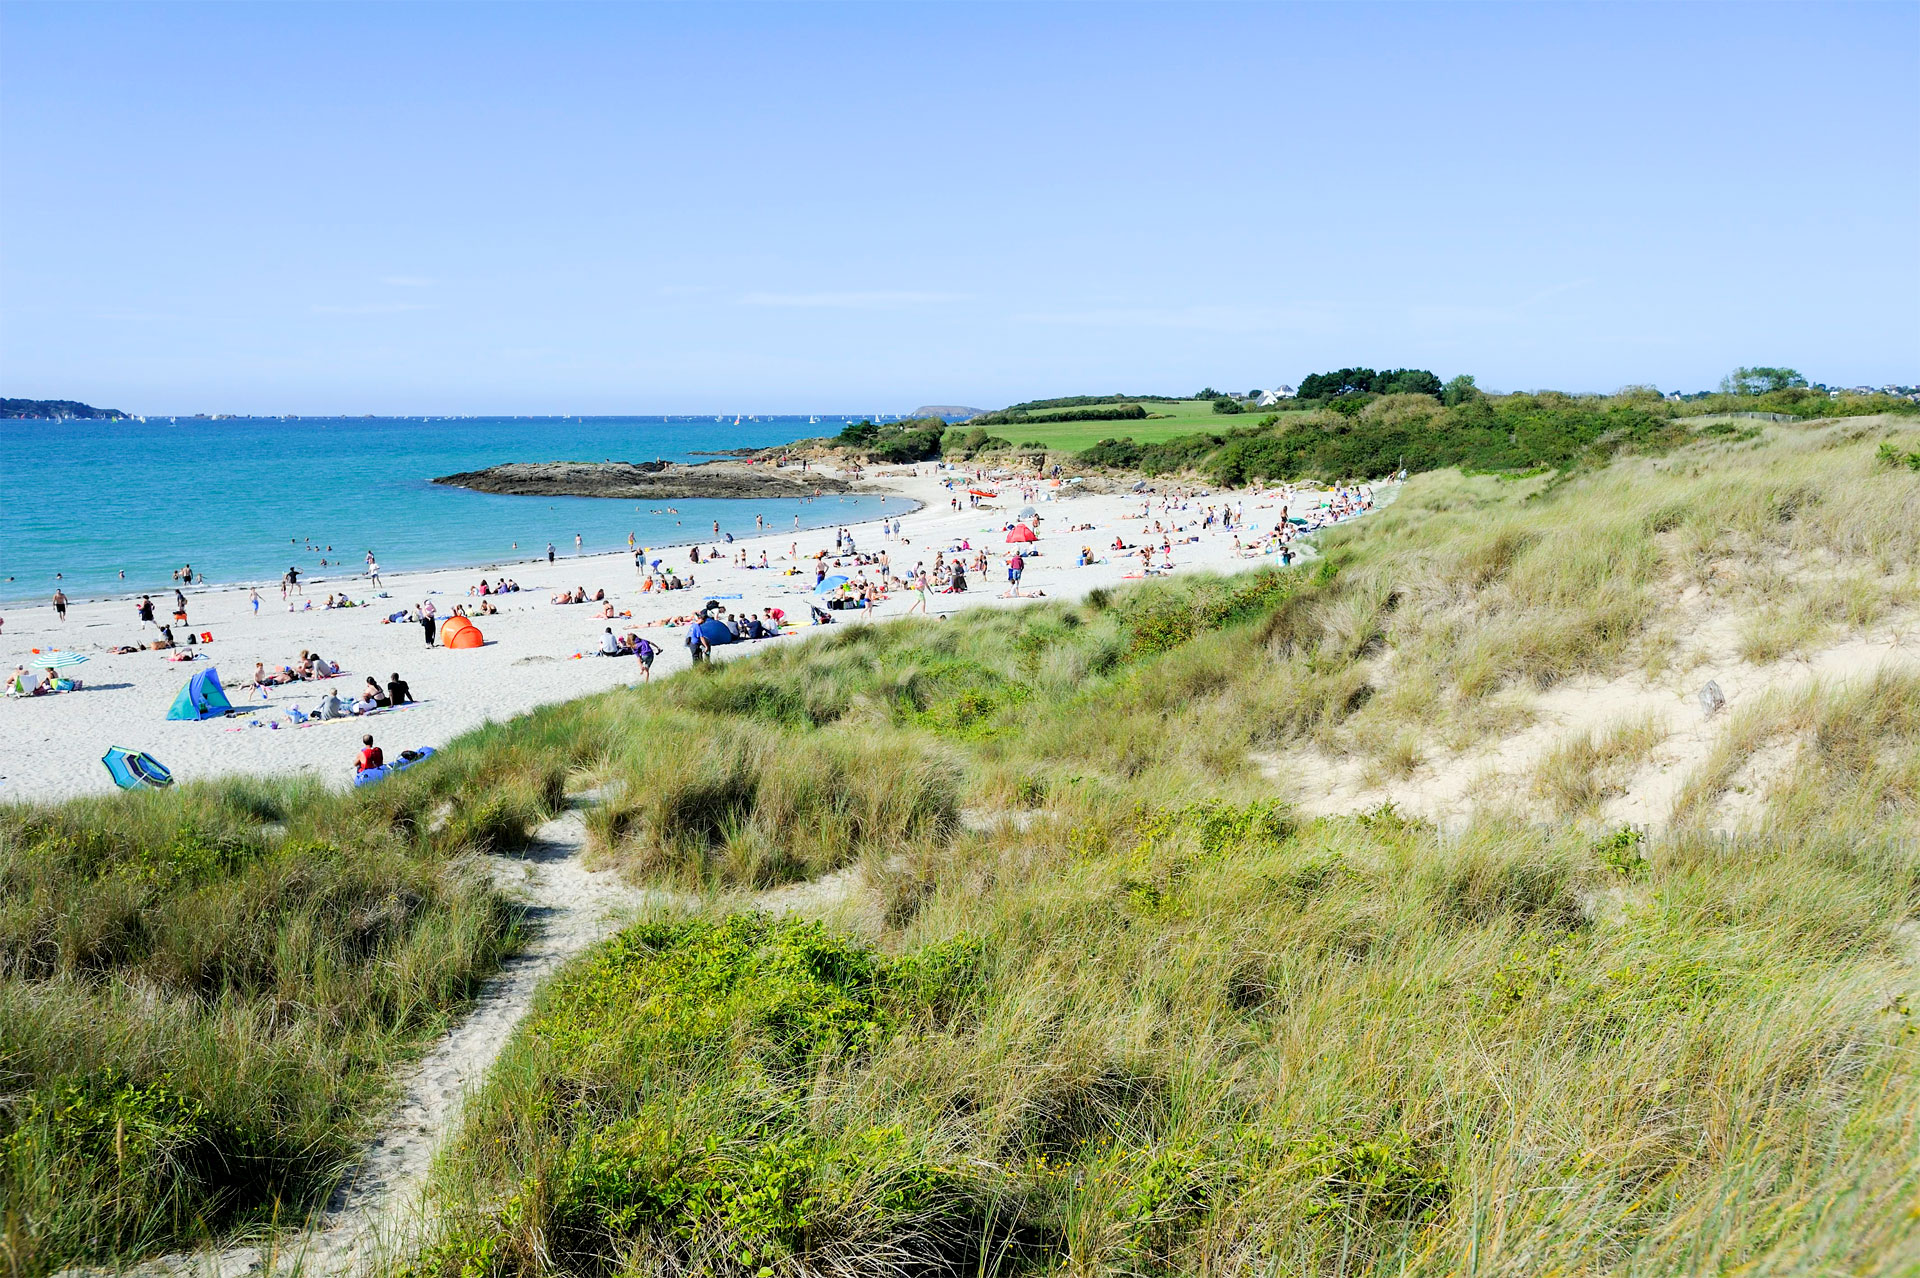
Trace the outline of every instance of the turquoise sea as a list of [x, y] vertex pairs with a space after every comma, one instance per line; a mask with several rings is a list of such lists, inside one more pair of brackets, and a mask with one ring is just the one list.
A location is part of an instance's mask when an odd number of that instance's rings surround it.
[[825, 497], [815, 500], [693, 500], [643, 507], [622, 500], [501, 496], [435, 486], [432, 477], [512, 461], [572, 460], [697, 461], [697, 452], [772, 445], [838, 431], [843, 417], [679, 418], [675, 417], [399, 419], [151, 418], [145, 422], [0, 420], [0, 601], [46, 600], [58, 585], [74, 600], [171, 587], [170, 572], [187, 562], [216, 585], [276, 581], [289, 565], [324, 578], [361, 570], [371, 549], [385, 572], [509, 562], [543, 556], [547, 543], [570, 555], [578, 533], [587, 552], [624, 549], [630, 531], [646, 547], [710, 538], [714, 521], [737, 536], [753, 533], [757, 514], [774, 530], [852, 522], [903, 508], [899, 497], [883, 508], [880, 497]]

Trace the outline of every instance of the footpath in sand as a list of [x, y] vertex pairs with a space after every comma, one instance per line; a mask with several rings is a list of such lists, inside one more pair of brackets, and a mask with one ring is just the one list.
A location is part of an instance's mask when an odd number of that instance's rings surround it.
[[[418, 1245], [426, 1216], [425, 1192], [434, 1158], [459, 1130], [465, 1103], [478, 1090], [546, 981], [562, 966], [612, 934], [638, 913], [658, 909], [696, 909], [699, 898], [627, 886], [615, 870], [589, 871], [581, 861], [587, 840], [583, 811], [600, 798], [592, 791], [573, 796], [567, 811], [542, 826], [520, 854], [488, 856], [488, 868], [502, 888], [521, 899], [532, 939], [486, 982], [467, 1015], [397, 1082], [398, 1100], [366, 1147], [364, 1153], [310, 1229], [258, 1244], [161, 1256], [124, 1271], [139, 1278], [242, 1278], [246, 1275], [275, 1275], [281, 1278], [343, 1278], [384, 1271]], [[825, 916], [841, 906], [859, 889], [862, 870], [855, 864], [815, 880], [785, 885], [725, 903], [782, 914]], [[106, 1278], [110, 1270], [75, 1268], [55, 1278]]]
[[[87, 654], [80, 692], [0, 701], [0, 802], [57, 799], [112, 789], [100, 758], [111, 745], [149, 751], [182, 782], [228, 775], [315, 775], [344, 787], [362, 734], [370, 731], [389, 758], [407, 747], [438, 746], [484, 723], [636, 681], [634, 660], [596, 656], [605, 628], [639, 629], [665, 650], [653, 669], [662, 676], [689, 664], [683, 630], [645, 626], [714, 599], [736, 614], [781, 607], [797, 622], [804, 637], [814, 553], [834, 546], [833, 526], [718, 542], [720, 559], [691, 564], [688, 545], [648, 552], [698, 585], [675, 593], [645, 593], [626, 547], [602, 553], [385, 577], [381, 588], [372, 587], [358, 562], [305, 582], [290, 611], [277, 586], [260, 588], [263, 604], [255, 616], [244, 587], [188, 590], [190, 630], [214, 634], [203, 661], [173, 662], [161, 651], [111, 655], [107, 649], [145, 640], [130, 598], [74, 603], [62, 623], [48, 604], [0, 609], [0, 675], [22, 664], [38, 675], [33, 649], [61, 648]], [[1194, 525], [1204, 505], [1243, 505], [1250, 527], [1271, 528], [1285, 503], [1298, 515], [1324, 498], [1323, 492], [1224, 491], [1189, 499], [1186, 511], [1168, 514], [1159, 495], [1075, 494], [1077, 486], [1034, 486], [1042, 523], [1019, 598], [1005, 597], [1003, 524], [1028, 504], [1015, 483], [988, 482], [1002, 494], [985, 509], [953, 511], [945, 481], [959, 473], [926, 464], [877, 476], [871, 491], [902, 495], [899, 537], [883, 536], [879, 520], [848, 526], [861, 552], [887, 551], [897, 576], [964, 541], [990, 555], [986, 575], [970, 574], [968, 594], [930, 596], [934, 616], [973, 606], [1012, 606], [1041, 595], [1071, 599], [1139, 575], [1138, 557], [1108, 549], [1117, 537], [1137, 545], [1155, 520]], [[257, 713], [199, 722], [166, 720], [167, 709], [193, 672], [214, 665], [224, 682], [249, 681], [256, 661], [272, 669], [294, 662], [302, 650], [315, 651], [343, 670], [336, 679], [275, 687], [263, 703], [242, 686], [227, 689], [234, 706]], [[500, 614], [476, 618], [488, 641], [478, 649], [427, 648], [419, 625], [383, 623], [386, 616], [431, 600], [440, 616], [481, 601], [467, 592], [484, 577], [517, 579], [522, 591], [493, 598]], [[310, 711], [328, 686], [350, 701], [369, 675], [383, 683], [397, 672], [421, 704], [371, 716], [280, 728], [291, 705]], [[1175, 573], [1245, 571], [1278, 558], [1235, 554], [1235, 534], [1215, 527], [1174, 548]], [[630, 618], [600, 619], [595, 605], [554, 605], [549, 598], [578, 586], [601, 591]], [[913, 599], [897, 594], [874, 612], [878, 620], [905, 614]], [[367, 606], [325, 611], [329, 593], [341, 593]], [[737, 567], [728, 561], [743, 548], [754, 565], [765, 551], [771, 568]], [[160, 617], [172, 613], [171, 590], [152, 594]], [[1080, 547], [1091, 546], [1100, 562], [1076, 568]], [[758, 649], [758, 643], [719, 650], [724, 657]], [[840, 620], [857, 625], [866, 615], [842, 611]]]
[[[249, 1274], [350, 1275], [381, 1270], [416, 1238], [427, 1180], [434, 1156], [458, 1128], [465, 1101], [480, 1086], [545, 981], [563, 964], [614, 932], [639, 909], [697, 905], [695, 901], [624, 885], [615, 871], [590, 871], [581, 863], [587, 835], [581, 809], [596, 800], [584, 793], [560, 816], [542, 826], [521, 854], [488, 856], [488, 868], [502, 888], [521, 900], [531, 939], [485, 983], [468, 1014], [397, 1082], [399, 1099], [313, 1228], [272, 1242], [214, 1252], [177, 1253], [147, 1261], [130, 1271], [145, 1278], [235, 1278]], [[109, 1270], [73, 1269], [57, 1278], [104, 1278]]]

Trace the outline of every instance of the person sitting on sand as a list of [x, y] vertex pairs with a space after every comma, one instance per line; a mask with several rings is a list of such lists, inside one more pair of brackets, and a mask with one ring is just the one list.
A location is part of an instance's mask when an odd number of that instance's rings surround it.
[[370, 733], [362, 737], [362, 748], [355, 760], [355, 772], [359, 773], [383, 767], [384, 763], [383, 751], [374, 744], [374, 738]]
[[362, 698], [371, 698], [377, 707], [386, 707], [390, 705], [390, 699], [374, 677], [367, 676]]
[[350, 712], [356, 716], [364, 715], [380, 708], [379, 700], [363, 689], [361, 697], [350, 705]]
[[330, 678], [336, 676], [341, 672], [337, 664], [328, 662], [316, 652], [312, 656], [312, 678]]
[[159, 638], [150, 645], [152, 650], [163, 650], [175, 648], [176, 642], [171, 627], [163, 623], [158, 626]]
[[346, 710], [341, 700], [333, 689], [328, 689], [322, 696], [313, 713], [313, 717], [328, 720], [344, 717]]
[[388, 701], [390, 706], [397, 707], [414, 702], [408, 683], [395, 672], [391, 676], [387, 685]]
[[623, 655], [620, 644], [611, 627], [606, 627], [599, 649], [601, 655], [608, 656], [616, 656]]
[[497, 607], [488, 599], [481, 602], [478, 611], [480, 615], [497, 615], [498, 611]]

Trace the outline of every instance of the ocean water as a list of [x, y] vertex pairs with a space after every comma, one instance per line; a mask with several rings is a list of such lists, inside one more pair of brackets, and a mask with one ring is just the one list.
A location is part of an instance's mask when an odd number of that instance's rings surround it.
[[573, 460], [694, 461], [696, 451], [768, 446], [837, 431], [843, 419], [769, 418], [639, 418], [275, 419], [0, 422], [0, 601], [46, 600], [58, 585], [73, 599], [170, 588], [172, 571], [187, 562], [217, 585], [276, 581], [289, 565], [327, 579], [362, 570], [369, 549], [386, 572], [509, 562], [543, 556], [547, 543], [571, 555], [577, 533], [588, 552], [624, 549], [630, 531], [644, 547], [710, 539], [714, 522], [737, 536], [753, 533], [757, 514], [775, 531], [873, 518], [903, 503], [872, 496], [769, 500], [690, 500], [642, 505], [612, 499], [503, 496], [435, 486], [432, 477], [513, 461]]

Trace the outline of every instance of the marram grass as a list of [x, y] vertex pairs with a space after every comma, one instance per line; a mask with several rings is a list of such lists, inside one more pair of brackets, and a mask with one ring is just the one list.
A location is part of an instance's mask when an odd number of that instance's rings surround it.
[[[1692, 1274], [1909, 1273], [1920, 1264], [1920, 1082], [1915, 1070], [1920, 871], [1914, 835], [1920, 679], [1821, 684], [1740, 713], [1658, 837], [1595, 828], [1587, 814], [1652, 742], [1642, 724], [1620, 723], [1536, 765], [1558, 825], [1485, 820], [1443, 833], [1393, 811], [1304, 823], [1274, 803], [1251, 754], [1306, 739], [1394, 774], [1522, 723], [1532, 690], [1687, 659], [1682, 597], [1741, 615], [1817, 611], [1834, 636], [1910, 604], [1920, 478], [1874, 460], [1885, 426], [1862, 422], [1730, 436], [1560, 480], [1425, 475], [1390, 508], [1326, 537], [1327, 559], [1305, 571], [1164, 582], [1016, 611], [840, 628], [715, 668], [493, 724], [368, 796], [257, 782], [0, 813], [5, 1229], [11, 1270], [36, 1275], [76, 1259], [123, 1259], [304, 1214], [350, 1153], [391, 1067], [435, 1033], [512, 938], [513, 917], [465, 867], [476, 849], [510, 852], [571, 784], [596, 786], [592, 855], [707, 904], [630, 929], [547, 988], [437, 1168], [428, 1233], [404, 1268], [446, 1278], [558, 1274]], [[859, 932], [733, 910], [741, 892], [851, 868], [872, 905]], [[1715, 834], [1716, 807], [1754, 749], [1786, 759], [1747, 833]]]

